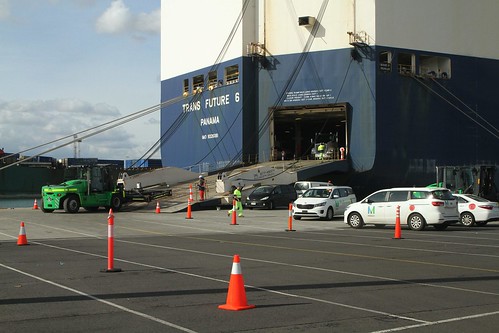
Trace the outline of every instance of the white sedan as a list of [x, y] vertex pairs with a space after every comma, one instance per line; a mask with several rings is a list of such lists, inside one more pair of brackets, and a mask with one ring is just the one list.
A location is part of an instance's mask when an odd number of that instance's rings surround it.
[[460, 216], [460, 223], [468, 227], [475, 225], [484, 225], [491, 221], [499, 221], [499, 205], [497, 202], [493, 202], [478, 196], [471, 194], [452, 194], [458, 199], [458, 208]]

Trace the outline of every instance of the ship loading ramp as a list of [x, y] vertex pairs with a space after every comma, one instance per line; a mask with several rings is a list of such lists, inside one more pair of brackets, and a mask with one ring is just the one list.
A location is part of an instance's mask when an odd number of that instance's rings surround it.
[[[193, 198], [192, 211], [219, 209], [232, 206], [232, 197], [230, 193], [231, 186], [243, 186], [243, 198], [249, 194], [254, 188], [261, 185], [278, 184], [291, 184], [297, 181], [324, 178], [333, 173], [348, 173], [350, 163], [346, 160], [286, 160], [280, 161], [266, 162], [238, 168], [231, 171], [204, 176], [207, 186], [204, 201], [199, 201], [198, 191], [196, 186], [199, 174], [190, 172], [190, 179], [174, 184], [170, 182], [171, 195], [160, 199], [161, 212], [169, 213], [186, 212], [189, 198], [189, 189], [192, 184]], [[155, 203], [147, 206], [147, 210], [155, 210]], [[188, 172], [185, 176], [189, 176]]]
[[154, 186], [164, 185], [173, 186], [179, 183], [182, 183], [198, 177], [197, 173], [174, 167], [165, 167], [163, 168], [155, 169], [151, 171], [134, 174], [128, 174], [127, 172], [123, 172], [118, 180], [118, 183], [123, 185], [125, 191], [130, 191], [138, 187], [146, 188]]

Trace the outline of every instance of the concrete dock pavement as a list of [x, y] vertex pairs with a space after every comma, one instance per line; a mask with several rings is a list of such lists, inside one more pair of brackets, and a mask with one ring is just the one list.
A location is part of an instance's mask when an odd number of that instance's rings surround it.
[[[303, 219], [294, 223], [295, 233], [285, 232], [289, 210], [252, 210], [234, 227], [224, 211], [206, 210], [187, 221], [184, 213], [156, 214], [152, 203], [147, 209], [116, 212], [114, 223], [114, 263], [122, 272], [105, 273], [108, 241], [108, 213], [104, 210], [71, 214], [60, 211], [47, 214], [30, 208], [0, 210], [0, 331], [5, 332], [43, 331], [47, 332], [90, 331], [241, 332], [388, 332], [392, 331], [495, 332], [499, 323], [499, 277], [495, 242], [499, 241], [498, 224], [469, 228], [451, 226], [444, 232], [431, 229], [421, 233], [404, 229], [404, 239], [393, 241], [393, 227], [352, 229], [339, 218], [329, 221]], [[248, 303], [257, 307], [237, 313], [218, 309], [226, 300], [234, 255], [239, 255]], [[16, 245], [20, 221], [24, 221], [28, 246]]]

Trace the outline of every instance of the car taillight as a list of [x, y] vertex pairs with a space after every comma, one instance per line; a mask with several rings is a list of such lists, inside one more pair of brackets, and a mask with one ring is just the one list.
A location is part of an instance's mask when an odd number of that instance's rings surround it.
[[444, 206], [444, 202], [440, 201], [432, 201], [432, 205], [435, 206]]
[[484, 209], [491, 210], [493, 209], [493, 206], [487, 205], [480, 205], [479, 207]]

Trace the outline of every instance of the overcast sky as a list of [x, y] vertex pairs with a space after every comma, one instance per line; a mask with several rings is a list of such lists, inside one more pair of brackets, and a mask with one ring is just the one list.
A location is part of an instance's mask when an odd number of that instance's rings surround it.
[[[160, 103], [160, 0], [0, 0], [0, 146], [7, 152], [16, 153], [156, 105]], [[107, 159], [129, 159], [140, 158], [156, 141], [160, 136], [159, 111], [85, 140], [80, 145], [80, 156]], [[73, 144], [44, 155], [56, 157], [74, 157]], [[34, 155], [67, 141], [60, 142], [24, 153], [24, 155]]]

